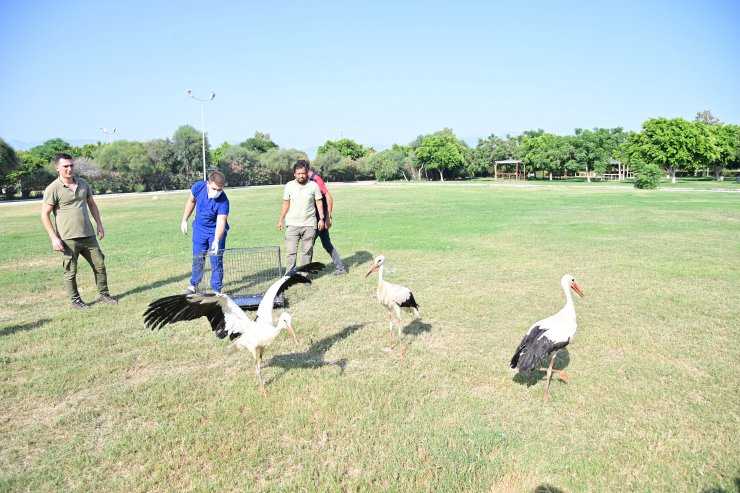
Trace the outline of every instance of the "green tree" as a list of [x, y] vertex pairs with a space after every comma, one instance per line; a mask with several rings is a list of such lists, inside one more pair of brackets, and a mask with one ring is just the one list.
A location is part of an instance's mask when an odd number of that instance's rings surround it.
[[275, 182], [282, 184], [293, 179], [293, 166], [298, 159], [308, 160], [308, 156], [302, 151], [294, 149], [287, 149], [273, 148], [264, 153], [259, 155], [258, 159], [262, 167], [271, 172]]
[[408, 181], [409, 179], [405, 173], [406, 156], [404, 152], [401, 148], [397, 148], [388, 149], [381, 152], [375, 153], [368, 157], [368, 166], [374, 173], [376, 180], [383, 181], [395, 180], [402, 177]]
[[319, 170], [321, 175], [325, 180], [334, 181], [340, 181], [347, 175], [347, 171], [350, 166], [352, 159], [343, 155], [335, 148], [329, 148], [322, 152], [318, 153], [315, 161], [315, 165]]
[[71, 148], [70, 154], [75, 158], [84, 157], [92, 159], [95, 153], [101, 144], [85, 144], [82, 146], [75, 146]]
[[702, 164], [713, 160], [716, 150], [709, 138], [709, 133], [703, 130], [707, 127], [701, 122], [689, 122], [681, 118], [668, 119], [664, 118], [653, 118], [643, 123], [641, 132], [632, 135], [629, 144], [630, 155], [648, 163], [656, 163], [671, 174], [672, 183], [676, 183], [676, 171], [680, 169], [689, 171], [701, 169]]
[[518, 143], [516, 139], [508, 134], [504, 139], [491, 134], [488, 138], [479, 140], [473, 152], [468, 171], [473, 175], [482, 175], [487, 172], [490, 174], [495, 166], [495, 161], [499, 161], [511, 159], [515, 157], [517, 151]]
[[14, 173], [13, 179], [17, 184], [23, 197], [29, 197], [36, 193], [41, 194], [48, 184], [55, 179], [56, 173], [52, 163], [44, 161], [42, 158], [27, 151], [18, 151], [18, 156], [21, 163], [19, 170]]
[[429, 170], [436, 170], [439, 174], [441, 181], [444, 181], [444, 174], [445, 170], [453, 172], [457, 170], [462, 170], [465, 166], [469, 148], [456, 139], [454, 135], [448, 134], [440, 134], [425, 137], [422, 141], [421, 146], [415, 150], [415, 158]]
[[214, 167], [219, 167], [224, 151], [229, 148], [233, 146], [226, 141], [221, 144], [221, 146], [211, 150], [210, 154], [211, 162]]
[[574, 151], [574, 158], [577, 163], [579, 168], [585, 169], [587, 173], [587, 180], [591, 182], [591, 173], [592, 171], [598, 174], [604, 173], [621, 142], [626, 138], [622, 128], [609, 129], [601, 128], [595, 128], [592, 130], [585, 130], [578, 127], [572, 140]]
[[725, 168], [733, 165], [737, 166], [740, 162], [740, 126], [731, 124], [726, 125], [713, 125], [708, 127], [713, 136], [713, 140], [715, 147], [715, 158], [707, 165], [717, 179], [719, 181]]
[[657, 188], [660, 182], [663, 172], [660, 166], [654, 163], [646, 163], [639, 158], [632, 161], [632, 168], [635, 175], [635, 187], [642, 189], [653, 189]]
[[6, 196], [12, 196], [14, 190], [13, 183], [9, 183], [8, 176], [20, 168], [20, 161], [14, 149], [1, 138], [0, 139], [0, 187], [2, 187]]
[[118, 140], [113, 143], [101, 146], [95, 154], [95, 160], [102, 170], [115, 172], [132, 173], [138, 177], [142, 177], [153, 170], [153, 165], [142, 143], [133, 141], [122, 140]]
[[55, 155], [59, 153], [66, 153], [76, 157], [73, 147], [65, 141], [59, 138], [51, 139], [38, 146], [31, 148], [29, 152], [43, 160], [46, 163], [52, 163]]
[[224, 173], [228, 186], [239, 186], [260, 185], [272, 183], [273, 173], [268, 169], [262, 167], [258, 158], [259, 154], [240, 145], [230, 147], [224, 150], [221, 162], [221, 171]]
[[716, 117], [712, 114], [710, 110], [702, 110], [704, 111], [697, 112], [697, 114], [694, 121], [699, 121], [711, 126], [712, 125], [721, 125], [722, 122]]
[[357, 160], [374, 152], [373, 148], [366, 148], [351, 139], [344, 138], [336, 141], [326, 141], [325, 144], [320, 147], [317, 152], [317, 156], [328, 152], [332, 149], [336, 150], [342, 156], [353, 160]]
[[257, 131], [254, 136], [239, 144], [241, 146], [255, 153], [262, 154], [271, 149], [274, 149], [279, 147], [276, 143], [271, 140], [269, 133], [264, 133]]
[[[189, 125], [183, 125], [177, 129], [172, 140], [172, 144], [178, 164], [178, 174], [184, 176], [188, 182], [192, 182], [202, 178], [203, 174], [202, 139], [202, 134], [193, 127]], [[206, 134], [205, 140], [206, 154], [206, 168], [208, 168], [210, 156], [208, 139]]]
[[89, 180], [94, 188], [102, 192], [109, 191], [124, 192], [135, 191], [139, 192], [147, 190], [149, 184], [147, 178], [151, 176], [156, 172], [156, 168], [150, 159], [144, 145], [140, 142], [123, 140], [119, 140], [99, 147], [95, 155], [95, 161], [105, 173], [99, 177]]
[[154, 139], [143, 143], [144, 150], [151, 164], [151, 172], [147, 175], [146, 180], [149, 189], [153, 191], [157, 190], [178, 189], [189, 188], [191, 181], [178, 174], [179, 166], [172, 143], [168, 138], [164, 139]]
[[526, 135], [521, 139], [519, 149], [519, 158], [528, 163], [535, 169], [539, 169], [548, 173], [550, 181], [553, 179], [554, 174], [566, 175], [568, 169], [572, 170], [577, 169], [577, 165], [573, 158], [573, 149], [570, 138], [549, 133], [541, 133], [537, 132]]

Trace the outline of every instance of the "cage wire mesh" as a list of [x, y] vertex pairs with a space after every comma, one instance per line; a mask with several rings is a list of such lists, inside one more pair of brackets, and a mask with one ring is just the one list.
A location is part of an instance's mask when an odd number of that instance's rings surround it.
[[[223, 249], [213, 256], [206, 251], [194, 256], [194, 263], [203, 263], [203, 276], [198, 287], [200, 292], [206, 293], [214, 291], [211, 286], [212, 264], [217, 266], [220, 259], [223, 270], [221, 292], [227, 295], [239, 306], [245, 308], [256, 308], [262, 299], [264, 294], [272, 283], [283, 275], [281, 261], [280, 246], [275, 246]], [[282, 294], [275, 298], [275, 306], [285, 306], [285, 300]]]

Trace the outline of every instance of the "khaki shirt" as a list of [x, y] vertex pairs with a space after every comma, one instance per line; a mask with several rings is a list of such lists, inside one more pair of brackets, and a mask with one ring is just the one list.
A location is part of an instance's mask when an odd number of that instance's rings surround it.
[[290, 200], [290, 206], [285, 218], [285, 225], [290, 226], [303, 227], [312, 226], [316, 229], [317, 223], [315, 212], [315, 206], [316, 200], [322, 200], [322, 195], [317, 183], [308, 180], [305, 185], [301, 186], [295, 179], [286, 184], [284, 189], [283, 200]]
[[95, 236], [95, 231], [89, 217], [87, 198], [93, 196], [89, 185], [84, 179], [76, 177], [77, 188], [74, 192], [58, 178], [44, 190], [43, 203], [53, 207], [57, 234], [61, 240]]

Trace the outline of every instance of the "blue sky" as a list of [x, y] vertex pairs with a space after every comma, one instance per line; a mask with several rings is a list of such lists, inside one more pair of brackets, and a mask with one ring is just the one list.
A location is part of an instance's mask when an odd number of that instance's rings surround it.
[[310, 152], [327, 141], [343, 137], [380, 149], [449, 127], [466, 140], [539, 128], [564, 136], [576, 128], [617, 127], [638, 131], [643, 121], [657, 116], [693, 119], [698, 111], [709, 109], [725, 123], [740, 123], [740, 1], [510, 1], [405, 1], [342, 2], [260, 1], [165, 2], [132, 0], [101, 2], [4, 0], [0, 5], [0, 44], [3, 66], [0, 76], [0, 136], [18, 148], [58, 137], [71, 142], [108, 141], [99, 128], [119, 128], [113, 139], [144, 140], [169, 137], [184, 123], [201, 129], [201, 104], [185, 95], [188, 88], [203, 99], [213, 90], [217, 98], [205, 105], [205, 128], [212, 146], [243, 141], [257, 131], [268, 132], [278, 145]]

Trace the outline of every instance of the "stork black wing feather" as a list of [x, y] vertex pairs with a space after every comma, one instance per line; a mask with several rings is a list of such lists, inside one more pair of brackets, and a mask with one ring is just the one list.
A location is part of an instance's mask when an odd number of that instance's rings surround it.
[[418, 309], [419, 307], [417, 303], [414, 298], [413, 293], [409, 293], [409, 298], [398, 306], [412, 308], [416, 308]]
[[[524, 337], [515, 352], [510, 363], [510, 368], [514, 369], [518, 367], [520, 371], [531, 371], [538, 362], [533, 363], [531, 360], [533, 355], [531, 355], [527, 358], [522, 358], [528, 360], [524, 365], [525, 361], [520, 362], [520, 357], [522, 357], [529, 353], [532, 345], [536, 339], [546, 331], [546, 329], [541, 329], [539, 325], [533, 327]], [[526, 368], [530, 366], [533, 368]]]
[[306, 276], [301, 273], [314, 273], [318, 272], [324, 268], [325, 264], [318, 262], [312, 262], [293, 269], [292, 269], [285, 274], [289, 277], [283, 283], [275, 294], [277, 296], [282, 293], [290, 287], [300, 283], [310, 284], [311, 280]]
[[[182, 321], [193, 320], [203, 317], [207, 318], [213, 330], [219, 338], [225, 338], [225, 320], [223, 311], [214, 295], [173, 295], [156, 300], [150, 304], [144, 314], [145, 326], [153, 330], [160, 329], [168, 324]], [[210, 296], [215, 298], [209, 301]]]

